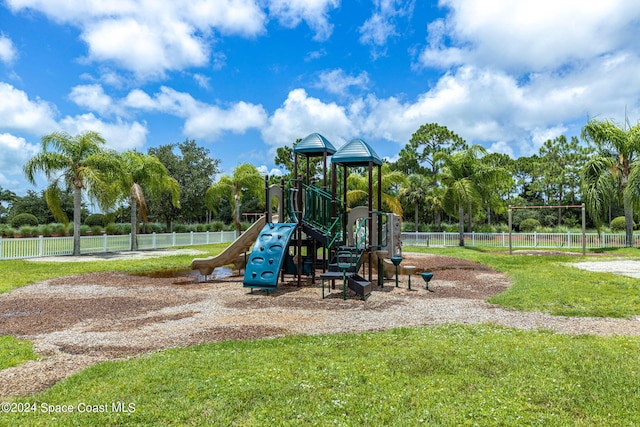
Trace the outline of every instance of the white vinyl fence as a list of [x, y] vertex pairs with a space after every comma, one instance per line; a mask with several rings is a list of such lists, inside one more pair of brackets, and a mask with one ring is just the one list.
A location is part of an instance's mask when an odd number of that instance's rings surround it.
[[[73, 237], [0, 238], [0, 260], [71, 255], [73, 247]], [[143, 234], [137, 235], [139, 250], [160, 249], [181, 246], [193, 246], [220, 243], [230, 243], [236, 239], [236, 231], [225, 231], [221, 232], [206, 232]], [[550, 248], [582, 249], [582, 235], [578, 233], [537, 233], [512, 233], [512, 247], [516, 249], [537, 248]], [[130, 235], [81, 236], [81, 253], [84, 254], [126, 251], [130, 249]], [[459, 232], [402, 232], [402, 246], [459, 246]], [[464, 233], [465, 246], [509, 248], [509, 233]], [[586, 233], [586, 248], [616, 248], [625, 246], [625, 234]], [[634, 247], [640, 247], [640, 234], [635, 234], [634, 239]]]
[[[582, 233], [532, 233], [512, 233], [512, 247], [516, 249], [537, 248], [553, 248], [582, 249]], [[402, 232], [402, 242], [404, 246], [459, 246], [459, 233], [455, 232]], [[509, 248], [509, 233], [480, 233], [473, 232], [464, 234], [464, 240], [465, 246], [492, 247]], [[625, 247], [625, 234], [597, 233], [585, 233], [586, 248], [614, 248]], [[640, 234], [634, 234], [634, 247], [640, 246]]]
[[[41, 237], [32, 238], [0, 238], [0, 260], [70, 255], [73, 253], [73, 237]], [[222, 231], [218, 232], [163, 233], [159, 234], [139, 234], [137, 238], [139, 250], [160, 249], [178, 246], [192, 246], [219, 243], [229, 243], [236, 239], [236, 231]], [[103, 253], [121, 251], [126, 251], [130, 249], [130, 235], [104, 235], [98, 236], [81, 236], [81, 254]]]

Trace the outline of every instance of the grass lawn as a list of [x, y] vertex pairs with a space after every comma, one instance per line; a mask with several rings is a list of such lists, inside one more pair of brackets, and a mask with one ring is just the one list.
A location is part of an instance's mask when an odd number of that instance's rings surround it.
[[[578, 257], [574, 255], [558, 256], [527, 256], [496, 252], [493, 248], [439, 248], [407, 247], [406, 251], [453, 256], [473, 260], [505, 273], [511, 278], [513, 285], [503, 293], [490, 299], [489, 302], [518, 310], [542, 312], [554, 315], [574, 316], [627, 318], [640, 314], [640, 280], [632, 278], [608, 273], [595, 273], [572, 267], [570, 264], [581, 261], [605, 261], [608, 257]], [[608, 252], [617, 259], [640, 259], [640, 251], [636, 249], [621, 249]]]
[[[486, 325], [444, 325], [431, 327], [403, 328], [384, 332], [322, 336], [301, 336], [240, 342], [231, 341], [155, 352], [130, 361], [101, 363], [83, 371], [32, 397], [7, 399], [3, 409], [21, 409], [23, 413], [0, 413], [0, 426], [103, 425], [238, 425], [242, 426], [287, 425], [469, 425], [622, 426], [640, 425], [640, 337], [567, 336], [544, 331], [525, 331]], [[582, 272], [567, 265], [583, 258], [567, 256], [540, 257], [512, 256], [476, 249], [404, 248], [410, 250], [467, 258], [486, 264], [509, 275], [515, 284], [506, 292], [493, 298], [492, 302], [522, 310], [542, 311], [557, 314], [625, 317], [640, 314], [639, 292], [634, 280], [608, 274]], [[148, 272], [186, 268], [193, 256], [174, 256], [149, 260], [47, 264], [20, 261], [0, 262], [0, 289], [8, 290], [44, 278], [94, 271]], [[0, 368], [34, 358], [28, 343], [0, 336], [0, 359]], [[622, 250], [614, 254], [637, 258], [636, 252]], [[219, 253], [223, 245], [208, 248]]]
[[[37, 262], [22, 260], [16, 260], [0, 261], [0, 293], [6, 292], [15, 288], [50, 278], [95, 272], [103, 272], [107, 271], [145, 274], [156, 272], [179, 270], [188, 270], [192, 260], [198, 256], [190, 255], [176, 255], [163, 257], [133, 260], [121, 260], [86, 262]], [[211, 256], [220, 253], [228, 245], [222, 244], [200, 246], [196, 248], [208, 254], [199, 256]]]
[[8, 336], [0, 336], [0, 370], [19, 365], [28, 360], [35, 360], [38, 356], [33, 351], [31, 344], [27, 341], [15, 339], [14, 337]]
[[[350, 426], [471, 425], [627, 426], [640, 424], [640, 338], [601, 338], [515, 330], [484, 325], [474, 326], [445, 325], [436, 327], [404, 328], [384, 332], [322, 336], [304, 336], [248, 342], [227, 342], [163, 351], [131, 361], [103, 363], [90, 368], [36, 396], [12, 400], [36, 412], [0, 414], [0, 425], [50, 426], [101, 425], [239, 425], [243, 426], [346, 425]], [[71, 407], [73, 413], [47, 413]], [[86, 413], [87, 407], [106, 412]]]

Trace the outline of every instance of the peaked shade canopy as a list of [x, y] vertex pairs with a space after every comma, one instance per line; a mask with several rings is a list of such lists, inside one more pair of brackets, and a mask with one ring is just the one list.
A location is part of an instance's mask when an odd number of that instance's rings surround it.
[[294, 153], [301, 153], [310, 156], [319, 156], [325, 153], [332, 155], [337, 151], [330, 141], [320, 134], [318, 133], [311, 133], [297, 144], [294, 149]]
[[354, 139], [341, 147], [331, 158], [331, 162], [348, 166], [365, 166], [371, 162], [375, 165], [382, 166], [382, 161], [376, 152], [366, 142], [361, 139]]

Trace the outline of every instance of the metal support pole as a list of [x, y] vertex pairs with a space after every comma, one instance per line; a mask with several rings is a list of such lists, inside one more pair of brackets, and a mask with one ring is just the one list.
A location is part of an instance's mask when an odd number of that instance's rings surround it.
[[582, 255], [585, 256], [586, 254], [586, 216], [585, 205], [583, 202], [581, 206], [582, 220]]
[[266, 222], [267, 224], [271, 223], [271, 204], [269, 186], [268, 182], [270, 176], [266, 175], [265, 176], [265, 212]]
[[512, 252], [512, 209], [511, 205], [509, 205], [508, 210], [508, 217], [509, 237], [509, 253], [511, 256]]

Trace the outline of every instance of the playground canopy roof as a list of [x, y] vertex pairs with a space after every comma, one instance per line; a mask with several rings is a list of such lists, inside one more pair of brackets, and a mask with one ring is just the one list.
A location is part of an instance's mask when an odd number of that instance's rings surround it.
[[337, 151], [330, 141], [329, 141], [323, 136], [318, 133], [312, 133], [307, 136], [296, 145], [294, 149], [294, 153], [302, 153], [308, 156], [313, 155], [321, 155], [325, 153], [332, 155]]
[[331, 158], [332, 163], [340, 164], [348, 166], [364, 166], [371, 162], [378, 166], [382, 165], [382, 161], [378, 155], [366, 142], [361, 139], [354, 139], [341, 147]]

